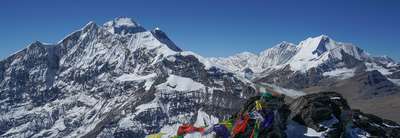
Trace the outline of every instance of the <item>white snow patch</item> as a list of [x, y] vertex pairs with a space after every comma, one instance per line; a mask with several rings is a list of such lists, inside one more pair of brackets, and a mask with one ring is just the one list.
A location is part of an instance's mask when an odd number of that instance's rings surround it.
[[338, 97], [332, 97], [329, 99], [336, 100], [340, 100], [342, 98]]
[[385, 75], [389, 75], [393, 72], [390, 72], [390, 70], [378, 65], [375, 63], [366, 63], [367, 71], [371, 71], [376, 70], [380, 72], [381, 74]]
[[395, 84], [395, 85], [400, 86], [400, 79], [392, 79], [388, 78], [388, 80], [389, 80]]
[[170, 55], [174, 55], [178, 52], [176, 52], [170, 49], [167, 45], [163, 44], [159, 44], [161, 45], [156, 49], [158, 54], [159, 52], [161, 57], [161, 55], [165, 57]]
[[355, 69], [341, 68], [340, 69], [336, 69], [328, 72], [324, 72], [323, 75], [323, 76], [334, 77], [338, 78], [344, 80], [342, 79], [347, 79], [353, 77], [355, 73]]
[[56, 121], [53, 127], [55, 129], [59, 131], [62, 131], [66, 129], [66, 127], [64, 123], [64, 119], [60, 119]]
[[114, 25], [117, 27], [124, 26], [132, 27], [137, 26], [136, 23], [133, 22], [131, 18], [118, 18], [114, 20], [114, 24], [115, 23]]
[[150, 89], [154, 82], [154, 80], [150, 80], [152, 81], [146, 81], [145, 86], [144, 84], [145, 87], [146, 92], [147, 91], [150, 90]]
[[154, 82], [154, 78], [158, 75], [156, 73], [153, 73], [143, 76], [135, 74], [124, 74], [117, 78], [116, 80], [119, 81], [132, 81], [139, 82], [146, 81], [144, 85], [146, 91], [150, 90], [151, 87]]
[[205, 89], [205, 86], [202, 84], [198, 82], [193, 81], [192, 79], [179, 76], [174, 75], [170, 75], [165, 83], [159, 84], [161, 85], [156, 86], [156, 88], [161, 90], [178, 91], [193, 91]]
[[131, 119], [131, 117], [124, 117], [126, 118], [122, 118], [119, 122], [118, 124], [120, 128], [129, 128], [133, 126], [135, 126], [135, 124]]
[[314, 137], [321, 137], [322, 136], [324, 132], [318, 132], [311, 128], [307, 128], [307, 132], [304, 134], [305, 136]]
[[152, 74], [145, 75], [143, 76], [135, 74], [124, 74], [117, 78], [116, 80], [121, 81], [141, 81], [150, 79], [155, 77], [158, 75], [155, 73], [150, 73]]
[[168, 56], [177, 54], [179, 52], [174, 51], [168, 47], [168, 46], [163, 43], [161, 43], [150, 31], [147, 31], [143, 32], [135, 33], [135, 34], [131, 36], [130, 41], [128, 45], [128, 49], [129, 48], [133, 51], [138, 50], [136, 49], [143, 48], [147, 50], [143, 52], [155, 52], [156, 56], [153, 61], [152, 64], [154, 64], [159, 61]]
[[205, 127], [213, 125], [218, 123], [219, 121], [219, 119], [218, 118], [211, 115], [209, 115], [205, 112], [200, 109], [201, 110], [198, 110], [197, 114], [197, 118], [195, 124], [194, 122], [194, 126], [199, 127]]
[[282, 94], [286, 95], [290, 97], [295, 98], [305, 95], [305, 93], [304, 92], [291, 89], [289, 89], [283, 88], [273, 84], [262, 83], [262, 85], [265, 85], [270, 87], [275, 91]]
[[149, 109], [161, 107], [160, 106], [158, 103], [158, 98], [155, 98], [154, 100], [148, 103], [140, 105], [135, 108], [136, 110], [135, 114], [138, 114], [145, 111]]
[[176, 60], [175, 56], [168, 56], [167, 59], [168, 61], [175, 62]]
[[382, 124], [385, 126], [391, 128], [400, 128], [400, 126], [395, 126], [384, 123]]
[[335, 116], [331, 115], [331, 119], [330, 120], [326, 120], [326, 121], [320, 123], [320, 126], [327, 128], [333, 127], [331, 126], [333, 125], [339, 122], [339, 121]]

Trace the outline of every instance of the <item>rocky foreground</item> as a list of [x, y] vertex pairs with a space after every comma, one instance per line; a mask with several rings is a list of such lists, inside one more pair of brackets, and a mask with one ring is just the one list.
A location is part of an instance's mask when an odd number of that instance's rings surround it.
[[[214, 127], [219, 127], [223, 124], [228, 132], [220, 131], [223, 129], [214, 129], [213, 133], [208, 133], [197, 132], [182, 134], [179, 137], [267, 137], [271, 138], [280, 137], [287, 137], [291, 138], [306, 137], [327, 137], [331, 138], [342, 137], [349, 137], [353, 138], [358, 137], [384, 137], [391, 138], [400, 137], [400, 125], [393, 121], [380, 118], [374, 115], [364, 113], [359, 110], [351, 109], [344, 98], [339, 94], [335, 92], [320, 92], [299, 97], [288, 104], [285, 103], [283, 95], [266, 98], [262, 96], [256, 96], [249, 99], [243, 106], [239, 112], [235, 114], [229, 119], [222, 121], [218, 124], [204, 127], [210, 130]], [[264, 119], [255, 117], [258, 112]], [[232, 122], [232, 126], [226, 124], [227, 120]], [[262, 109], [258, 107], [260, 102], [262, 102]], [[269, 119], [273, 121], [268, 122]]]

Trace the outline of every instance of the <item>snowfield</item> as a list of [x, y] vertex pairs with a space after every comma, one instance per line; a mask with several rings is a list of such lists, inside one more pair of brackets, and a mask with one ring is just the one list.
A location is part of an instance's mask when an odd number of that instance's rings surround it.
[[275, 91], [281, 94], [283, 94], [292, 98], [297, 98], [301, 96], [302, 96], [307, 94], [301, 91], [290, 89], [283, 88], [275, 85], [274, 84], [260, 83], [263, 85], [270, 87]]
[[344, 80], [345, 79], [347, 79], [353, 77], [355, 74], [355, 69], [341, 68], [339, 69], [333, 70], [328, 72], [324, 72], [323, 75], [323, 76], [332, 77], [333, 77]]
[[179, 76], [174, 75], [170, 75], [167, 79], [167, 81], [166, 82], [156, 86], [156, 88], [160, 90], [175, 91], [191, 91], [204, 90], [205, 88], [206, 87], [202, 84], [198, 82], [193, 81], [192, 79]]

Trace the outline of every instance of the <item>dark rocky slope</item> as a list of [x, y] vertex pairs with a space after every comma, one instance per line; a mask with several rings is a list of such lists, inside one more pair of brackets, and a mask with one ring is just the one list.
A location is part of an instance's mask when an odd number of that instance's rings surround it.
[[[359, 110], [352, 110], [347, 103], [347, 101], [339, 94], [335, 92], [322, 92], [303, 96], [302, 96], [294, 100], [289, 104], [284, 104], [283, 97], [276, 97], [272, 100], [265, 103], [270, 104], [275, 104], [279, 106], [266, 106], [264, 107], [277, 111], [279, 116], [275, 118], [272, 127], [266, 129], [262, 129], [258, 132], [260, 137], [328, 137], [381, 137], [394, 138], [400, 136], [400, 125], [392, 121], [380, 118], [374, 115], [364, 113]], [[261, 98], [259, 96], [250, 98], [243, 106], [240, 113], [235, 114], [232, 118], [237, 118], [238, 115], [255, 110], [255, 102]], [[251, 135], [251, 131], [254, 127], [255, 120], [250, 120], [246, 132], [236, 136], [242, 136], [247, 137]], [[314, 130], [315, 132], [310, 131], [310, 129]]]

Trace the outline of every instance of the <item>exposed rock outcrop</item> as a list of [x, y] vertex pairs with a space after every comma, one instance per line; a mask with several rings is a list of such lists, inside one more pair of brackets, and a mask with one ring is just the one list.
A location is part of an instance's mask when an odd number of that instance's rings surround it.
[[[351, 110], [345, 99], [339, 94], [335, 92], [321, 92], [319, 93], [302, 96], [294, 100], [289, 104], [285, 104], [282, 97], [275, 97], [267, 101], [265, 107], [276, 112], [277, 117], [274, 117], [273, 126], [267, 129], [259, 129], [259, 137], [328, 137], [332, 138], [341, 137], [348, 137], [352, 138], [361, 137], [386, 137], [390, 138], [395, 137], [399, 137], [400, 131], [400, 125], [392, 121], [380, 118], [373, 115], [363, 113], [358, 110]], [[249, 99], [243, 106], [240, 113], [234, 115], [233, 118], [237, 118], [241, 114], [250, 112], [255, 110], [256, 101], [262, 99], [260, 96], [256, 96]], [[235, 136], [241, 137], [239, 136], [249, 137], [254, 127], [256, 120], [250, 119], [245, 132]]]

